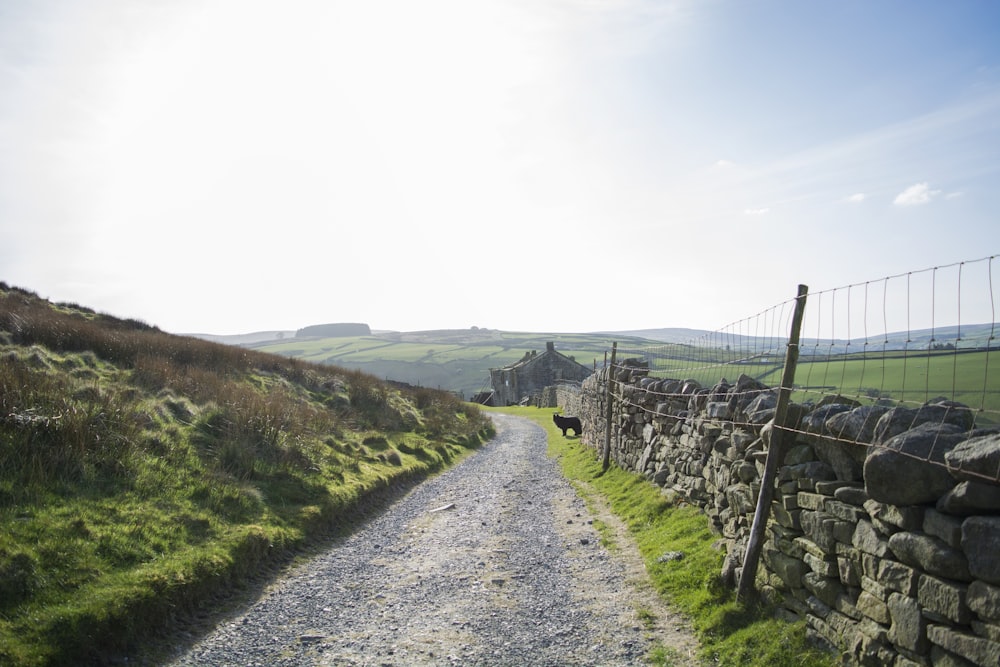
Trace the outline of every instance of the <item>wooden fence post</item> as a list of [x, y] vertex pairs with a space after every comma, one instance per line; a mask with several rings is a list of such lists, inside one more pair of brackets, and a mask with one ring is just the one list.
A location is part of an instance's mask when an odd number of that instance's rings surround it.
[[608, 370], [606, 380], [606, 419], [605, 436], [602, 467], [602, 472], [606, 472], [609, 467], [610, 463], [612, 421], [613, 378], [617, 347], [617, 342], [613, 342], [610, 364], [607, 368]]
[[783, 430], [798, 358], [800, 333], [808, 289], [806, 285], [799, 285], [782, 375], [764, 470], [761, 479], [761, 485], [738, 587], [737, 599], [746, 602], [755, 590], [755, 579], [767, 522], [769, 517], [774, 493], [774, 483], [778, 465], [784, 459], [783, 438]]

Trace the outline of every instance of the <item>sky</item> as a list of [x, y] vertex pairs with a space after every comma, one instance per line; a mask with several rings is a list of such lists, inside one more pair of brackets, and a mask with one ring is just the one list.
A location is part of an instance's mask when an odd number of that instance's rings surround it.
[[[85, 0], [0, 1], [0, 280], [51, 299], [143, 321], [174, 333], [235, 334], [347, 321], [398, 331], [479, 327], [511, 331], [576, 332], [682, 327], [712, 330], [795, 297], [798, 284], [822, 290], [1000, 254], [1000, 4], [992, 0], [422, 0]], [[963, 319], [990, 321], [996, 298], [984, 286], [963, 303]]]

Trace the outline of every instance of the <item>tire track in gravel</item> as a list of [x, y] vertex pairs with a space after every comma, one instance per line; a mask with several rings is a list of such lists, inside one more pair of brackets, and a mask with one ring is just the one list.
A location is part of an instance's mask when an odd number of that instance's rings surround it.
[[[493, 414], [498, 436], [453, 468], [422, 483], [348, 538], [337, 541], [328, 551], [300, 565], [265, 590], [255, 602], [185, 650], [169, 664], [175, 667], [198, 665], [266, 665], [270, 667], [309, 665], [587, 665], [618, 666], [642, 664], [656, 641], [669, 642], [673, 665], [694, 665], [695, 642], [640, 580], [634, 549], [620, 536], [615, 554], [603, 547], [586, 505], [546, 453], [545, 431], [525, 419]], [[660, 625], [651, 629], [638, 619], [637, 608], [652, 609]]]

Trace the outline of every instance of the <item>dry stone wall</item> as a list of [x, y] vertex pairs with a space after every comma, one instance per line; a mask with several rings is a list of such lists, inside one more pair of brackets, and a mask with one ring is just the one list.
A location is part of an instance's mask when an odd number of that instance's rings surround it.
[[[887, 406], [864, 406], [844, 397], [828, 397], [814, 405], [790, 405], [786, 424], [796, 435], [785, 435], [785, 458], [780, 466], [756, 584], [788, 619], [805, 619], [811, 639], [841, 654], [846, 664], [910, 667], [1000, 665], [1000, 485], [1000, 433], [995, 429], [974, 429], [972, 410], [941, 398], [916, 409]], [[738, 583], [760, 486], [778, 393], [746, 376], [706, 388], [693, 381], [650, 377], [644, 368], [633, 365], [600, 370], [585, 381], [570, 405], [559, 403], [565, 413], [580, 415], [584, 428], [581, 441], [601, 452], [604, 445], [608, 373], [614, 372], [611, 455], [618, 466], [643, 474], [671, 497], [700, 507], [724, 540], [726, 555], [721, 577], [731, 587]]]

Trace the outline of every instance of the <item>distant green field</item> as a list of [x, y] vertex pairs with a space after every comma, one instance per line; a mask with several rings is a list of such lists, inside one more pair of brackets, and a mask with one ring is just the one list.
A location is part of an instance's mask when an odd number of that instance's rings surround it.
[[[513, 364], [528, 352], [544, 350], [548, 341], [554, 342], [558, 351], [589, 367], [601, 367], [617, 340], [619, 360], [636, 356], [648, 362], [652, 376], [695, 380], [708, 387], [724, 378], [733, 383], [742, 373], [773, 387], [780, 383], [784, 360], [783, 353], [737, 359], [730, 350], [672, 344], [635, 337], [589, 334], [522, 333], [485, 330], [449, 331], [379, 334], [370, 336], [316, 339], [290, 339], [253, 346], [262, 350], [321, 363], [362, 370], [376, 376], [417, 385], [454, 391], [468, 398], [489, 387], [489, 370]], [[829, 393], [839, 393], [865, 401], [886, 400], [916, 405], [941, 395], [964, 403], [981, 412], [980, 423], [1000, 423], [1000, 355], [994, 352], [892, 350], [877, 354], [801, 355], [797, 371], [793, 401], [816, 400]]]
[[501, 332], [489, 330], [446, 330], [428, 332], [377, 334], [369, 336], [314, 339], [287, 339], [252, 345], [255, 349], [319, 363], [361, 370], [382, 378], [400, 381], [419, 386], [446, 389], [469, 397], [489, 386], [490, 370], [507, 366], [516, 362], [530, 351], [543, 351], [549, 341], [555, 342], [557, 350], [586, 366], [603, 365], [605, 352], [611, 348], [612, 339], [607, 336], [588, 334], [560, 334]]
[[941, 396], [956, 400], [982, 412], [985, 419], [992, 423], [1000, 422], [1000, 353], [987, 351], [954, 353], [924, 351], [905, 354], [897, 352], [865, 359], [854, 356], [834, 357], [815, 362], [808, 358], [801, 359], [796, 375], [796, 385], [805, 388], [836, 387], [842, 394], [916, 404]]

